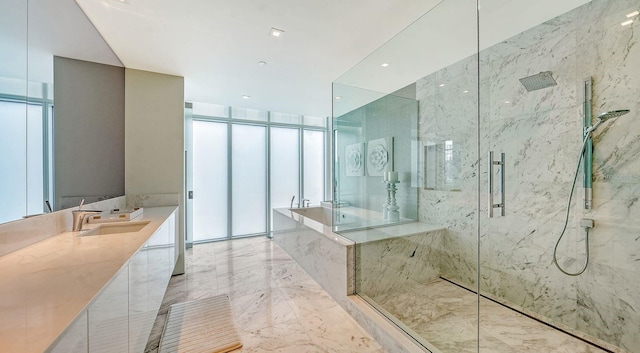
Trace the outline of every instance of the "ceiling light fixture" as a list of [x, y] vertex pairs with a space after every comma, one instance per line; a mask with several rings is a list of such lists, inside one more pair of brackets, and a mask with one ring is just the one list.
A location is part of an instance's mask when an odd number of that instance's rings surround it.
[[339, 96], [336, 96], [335, 99], [337, 100], [339, 100], [343, 97]]
[[631, 20], [627, 20], [629, 21], [626, 21], [620, 24], [623, 26], [626, 26], [631, 24], [635, 21]]
[[269, 30], [269, 35], [273, 37], [281, 37], [283, 35], [284, 31], [279, 29], [273, 28], [271, 28], [270, 32]]
[[259, 61], [258, 64], [260, 67], [264, 67], [267, 63], [264, 61]]
[[242, 99], [246, 100], [250, 99], [250, 96], [248, 95], [242, 95]]
[[468, 90], [464, 90], [463, 93], [468, 93], [469, 91]]
[[635, 11], [633, 12], [632, 12], [626, 15], [627, 18], [630, 18], [640, 15], [640, 11]]
[[446, 84], [442, 83], [438, 86], [440, 87], [444, 87], [445, 85]]
[[381, 67], [387, 67], [390, 65], [387, 63], [383, 63], [382, 62]]
[[508, 101], [504, 101], [505, 104], [509, 104], [511, 102], [507, 100]]

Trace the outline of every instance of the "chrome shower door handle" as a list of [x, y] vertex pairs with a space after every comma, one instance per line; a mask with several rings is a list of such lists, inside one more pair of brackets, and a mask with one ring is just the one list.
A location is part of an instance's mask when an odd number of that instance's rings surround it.
[[[489, 151], [488, 154], [488, 217], [493, 219], [493, 208], [501, 208], [501, 216], [505, 216], [505, 153], [501, 153], [501, 161], [493, 161], [493, 151]], [[500, 165], [500, 194], [501, 200], [499, 204], [494, 204], [493, 197], [493, 169], [494, 165]]]

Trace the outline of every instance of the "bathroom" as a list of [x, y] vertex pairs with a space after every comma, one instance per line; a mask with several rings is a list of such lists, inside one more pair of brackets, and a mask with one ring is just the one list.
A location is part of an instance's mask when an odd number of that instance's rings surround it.
[[[323, 199], [332, 199], [333, 229], [346, 249], [340, 279], [347, 288], [337, 295], [322, 285], [336, 303], [335, 315], [355, 316], [357, 335], [377, 340], [386, 351], [477, 352], [545, 351], [554, 352], [640, 352], [640, 299], [638, 286], [637, 187], [640, 174], [637, 158], [639, 72], [638, 21], [639, 0], [568, 1], [548, 9], [548, 4], [481, 2], [479, 10], [476, 3], [447, 0], [429, 5], [429, 11], [366, 58], [334, 80], [332, 90], [333, 118], [309, 130], [335, 131], [327, 134]], [[95, 199], [107, 208], [130, 206], [179, 206], [180, 212], [191, 202], [185, 191], [184, 148], [189, 132], [185, 123], [185, 86], [181, 77], [124, 68], [115, 55], [102, 64], [120, 66], [115, 83], [122, 91], [112, 94], [118, 105], [85, 108], [125, 117], [117, 126], [90, 127], [82, 134], [61, 138], [86, 147], [70, 157], [70, 168], [57, 167], [56, 181], [66, 180], [85, 195], [109, 195], [110, 200]], [[275, 233], [273, 244], [261, 237], [197, 243], [185, 255], [212, 254], [233, 253], [225, 244], [253, 250], [258, 256], [289, 256], [277, 249], [287, 235]], [[6, 245], [34, 229], [55, 229], [26, 241], [34, 243], [63, 230], [69, 221], [54, 214], [0, 224], [4, 254], [16, 250]], [[64, 79], [27, 79], [40, 75], [34, 61], [41, 53], [24, 45], [22, 95], [51, 105], [47, 95], [53, 87], [25, 83], [33, 81], [64, 83]], [[91, 188], [97, 186], [111, 187], [84, 160], [110, 160], [101, 146], [115, 142], [122, 159], [110, 170], [120, 182], [113, 190]], [[585, 131], [601, 117], [606, 119], [589, 133], [593, 175], [586, 181], [583, 163], [576, 167]], [[385, 170], [369, 170], [368, 147], [377, 144], [387, 150]], [[390, 229], [401, 229], [419, 221], [422, 233], [380, 235]], [[45, 193], [51, 193], [56, 211], [63, 201], [52, 178]], [[90, 130], [115, 131], [108, 143], [90, 135]], [[194, 265], [182, 253], [175, 274]], [[5, 221], [47, 211], [25, 206], [25, 211]], [[496, 324], [492, 317], [526, 317], [522, 327], [506, 318]], [[540, 80], [545, 72], [544, 87], [534, 90], [525, 79]], [[32, 29], [19, 32], [24, 38], [43, 41]], [[92, 62], [100, 62], [86, 50], [75, 58]], [[79, 204], [77, 195], [69, 195], [65, 208]], [[620, 110], [630, 110], [617, 118], [600, 114]], [[273, 208], [291, 208], [289, 193], [288, 198]], [[31, 11], [37, 1], [29, 1], [20, 10]], [[585, 209], [584, 196], [592, 195], [592, 204]], [[592, 181], [592, 192], [584, 192], [583, 185]], [[189, 214], [179, 214], [179, 222], [188, 222]], [[272, 265], [283, 271], [293, 263]], [[208, 102], [240, 106], [241, 102]], [[60, 57], [57, 64], [75, 64]], [[173, 276], [174, 288], [184, 285]], [[64, 110], [64, 97], [55, 107]], [[296, 258], [316, 281], [321, 281]], [[111, 52], [104, 41], [99, 49]], [[369, 351], [381, 349], [372, 342]], [[489, 178], [494, 188], [489, 198]], [[265, 227], [273, 222], [265, 215]], [[89, 31], [102, 40], [97, 30]], [[61, 153], [66, 147], [51, 148]], [[317, 205], [320, 195], [310, 200]], [[29, 184], [24, 176], [18, 183]]]

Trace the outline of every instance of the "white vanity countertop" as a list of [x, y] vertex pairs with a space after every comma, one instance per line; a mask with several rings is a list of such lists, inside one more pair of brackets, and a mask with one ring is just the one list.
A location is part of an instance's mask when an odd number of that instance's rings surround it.
[[[68, 232], [57, 235], [22, 249], [0, 257], [0, 352], [40, 353], [45, 351], [54, 341], [92, 301], [101, 290], [154, 233], [177, 207], [167, 207], [145, 208], [144, 214], [133, 221], [151, 221], [139, 232], [89, 236], [78, 236], [78, 232]], [[89, 228], [97, 225], [84, 225]]]

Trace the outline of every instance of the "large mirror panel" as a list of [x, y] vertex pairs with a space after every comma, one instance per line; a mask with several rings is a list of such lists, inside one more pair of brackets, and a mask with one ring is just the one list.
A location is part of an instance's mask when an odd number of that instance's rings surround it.
[[[124, 98], [113, 100], [113, 96], [124, 96], [123, 69], [120, 61], [73, 0], [0, 0], [0, 55], [3, 59], [0, 68], [0, 174], [2, 178], [0, 185], [0, 224], [27, 216], [49, 212], [46, 201], [56, 210], [76, 205], [80, 198], [87, 198], [87, 203], [124, 194], [123, 153]], [[76, 92], [57, 91], [62, 100], [54, 104], [54, 56], [79, 59], [57, 77], [68, 77], [76, 88]], [[115, 83], [109, 86], [110, 96], [100, 96], [101, 91], [95, 92], [105, 78], [81, 68], [87, 65], [99, 65], [111, 73], [106, 76]], [[103, 159], [108, 154], [108, 163], [95, 163], [89, 169], [86, 154], [101, 156], [97, 160]], [[64, 113], [55, 109], [58, 103], [63, 104], [66, 99], [68, 109]], [[106, 118], [103, 110], [106, 100], [111, 100], [108, 106], [113, 107]], [[72, 186], [65, 189], [56, 188], [56, 182], [63, 182]], [[57, 166], [61, 160], [73, 160], [79, 163]], [[88, 92], [92, 98], [73, 96], [78, 92]], [[56, 139], [54, 131], [62, 133], [62, 138]], [[56, 171], [66, 171], [67, 175], [58, 175]]]

